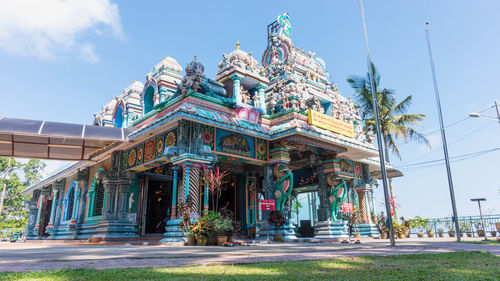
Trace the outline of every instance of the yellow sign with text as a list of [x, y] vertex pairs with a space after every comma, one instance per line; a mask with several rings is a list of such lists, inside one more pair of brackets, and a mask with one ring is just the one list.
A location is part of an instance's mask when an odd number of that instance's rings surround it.
[[354, 129], [353, 124], [347, 123], [339, 120], [327, 115], [314, 110], [309, 109], [308, 114], [308, 124], [316, 126], [324, 129], [329, 130], [335, 133], [341, 134], [348, 137], [353, 138], [354, 136]]

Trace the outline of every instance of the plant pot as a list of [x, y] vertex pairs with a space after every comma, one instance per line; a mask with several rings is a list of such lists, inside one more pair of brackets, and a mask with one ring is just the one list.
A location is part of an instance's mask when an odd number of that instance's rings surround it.
[[221, 245], [225, 244], [223, 243], [227, 241], [227, 236], [216, 236], [217, 241], [217, 245], [219, 246], [223, 246]]
[[493, 237], [496, 237], [497, 232], [495, 231], [490, 231], [490, 235]]
[[360, 233], [355, 233], [353, 234], [354, 238], [359, 238], [360, 237]]
[[466, 233], [467, 237], [472, 237], [472, 232], [471, 231], [467, 231]]
[[208, 236], [204, 235], [199, 235], [201, 236], [197, 236], [196, 239], [199, 246], [207, 246], [208, 244]]
[[485, 237], [485, 231], [483, 230], [476, 230], [478, 236], [481, 237]]
[[196, 244], [196, 239], [194, 235], [189, 235], [188, 234], [187, 239], [188, 246], [195, 246]]
[[500, 222], [496, 223], [496, 228], [499, 233], [500, 231]]
[[424, 236], [425, 235], [421, 232], [417, 232], [418, 239], [419, 238], [423, 238]]
[[426, 233], [429, 238], [433, 238], [435, 235], [434, 231], [432, 230], [428, 231]]
[[283, 239], [281, 234], [274, 234], [273, 239], [275, 242], [283, 242]]
[[449, 231], [448, 232], [449, 237], [453, 237], [451, 238], [455, 237], [455, 235], [454, 231], [451, 230]]
[[398, 239], [404, 239], [405, 237], [404, 233], [398, 233], [397, 235]]
[[438, 236], [441, 238], [445, 236], [444, 235], [441, 231], [439, 234], [438, 232]]

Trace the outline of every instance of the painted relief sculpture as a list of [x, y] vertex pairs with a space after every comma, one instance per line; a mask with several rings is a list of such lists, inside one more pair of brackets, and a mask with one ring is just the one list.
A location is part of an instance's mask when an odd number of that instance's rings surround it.
[[339, 220], [338, 215], [338, 209], [339, 205], [343, 202], [347, 193], [347, 186], [344, 180], [340, 178], [336, 178], [334, 174], [329, 174], [327, 177], [327, 182], [330, 187], [331, 185], [331, 191], [329, 195], [329, 199], [331, 206], [331, 220], [335, 221]]
[[281, 163], [274, 166], [274, 176], [278, 179], [277, 181], [276, 190], [274, 194], [276, 202], [276, 209], [282, 212], [286, 203], [290, 198], [293, 186], [293, 173], [290, 171], [285, 163]]

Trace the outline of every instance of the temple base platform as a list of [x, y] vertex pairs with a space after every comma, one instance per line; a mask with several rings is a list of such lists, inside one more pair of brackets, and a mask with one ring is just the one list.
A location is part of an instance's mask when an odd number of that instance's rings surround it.
[[348, 225], [346, 221], [334, 221], [328, 220], [330, 221], [318, 221], [315, 226], [315, 237], [313, 238], [322, 239], [345, 238], [348, 238]]

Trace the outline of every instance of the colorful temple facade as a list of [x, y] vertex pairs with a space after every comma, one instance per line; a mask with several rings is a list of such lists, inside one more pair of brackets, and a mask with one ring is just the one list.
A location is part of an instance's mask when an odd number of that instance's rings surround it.
[[[230, 173], [217, 206], [229, 208], [242, 224], [241, 237], [261, 238], [268, 234], [267, 211], [261, 211], [258, 203], [260, 199], [273, 199], [288, 222], [278, 230], [289, 241], [301, 236], [320, 238], [347, 238], [347, 222], [341, 219], [341, 202], [351, 202], [359, 211], [361, 236], [378, 237], [374, 221], [371, 171], [379, 169], [377, 161], [371, 159], [379, 154], [373, 144], [373, 135], [365, 135], [358, 106], [340, 94], [335, 84], [331, 81], [324, 61], [313, 53], [304, 51], [293, 45], [290, 35], [291, 27], [288, 16], [284, 15], [268, 26], [268, 41], [260, 63], [251, 54], [240, 49], [239, 42], [231, 53], [223, 55], [214, 80], [205, 75], [203, 64], [195, 59], [183, 69], [174, 58], [166, 56], [147, 74], [144, 83], [135, 81], [118, 96], [110, 100], [95, 116], [94, 126], [127, 128], [128, 141], [111, 145], [96, 151], [92, 161], [81, 161], [37, 183], [26, 191], [33, 194], [29, 207], [28, 239], [47, 239], [132, 238], [161, 232], [166, 242], [182, 241], [184, 237], [178, 226], [180, 221], [177, 204], [190, 198], [193, 203], [192, 216], [198, 216], [214, 208], [208, 189], [207, 172], [216, 166]], [[291, 203], [296, 197], [307, 201], [301, 214], [291, 212]]]

